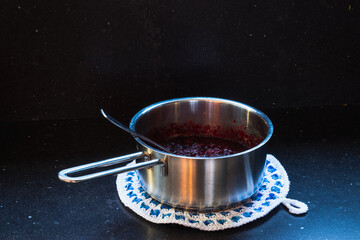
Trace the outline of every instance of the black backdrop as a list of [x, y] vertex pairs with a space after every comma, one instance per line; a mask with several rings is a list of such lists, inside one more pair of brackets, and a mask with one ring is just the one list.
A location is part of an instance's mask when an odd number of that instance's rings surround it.
[[99, 108], [103, 107], [117, 113], [122, 121], [128, 121], [133, 114], [143, 107], [155, 102], [171, 98], [189, 96], [213, 96], [237, 100], [261, 109], [303, 107], [327, 105], [360, 104], [359, 90], [360, 62], [360, 28], [359, 1], [338, 0], [309, 1], [298, 0], [278, 1], [223, 1], [209, 0], [205, 1], [113, 0], [11, 1], [2, 1], [0, 11], [1, 23], [0, 43], [1, 47], [0, 121], [16, 121], [89, 118], [100, 117]]

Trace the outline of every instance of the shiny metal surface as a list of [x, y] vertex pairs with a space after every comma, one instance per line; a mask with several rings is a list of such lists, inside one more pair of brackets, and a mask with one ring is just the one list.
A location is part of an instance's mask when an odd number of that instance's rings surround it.
[[[59, 179], [65, 182], [76, 183], [90, 180], [106, 176], [113, 175], [134, 170], [138, 169], [147, 168], [157, 165], [164, 165], [163, 161], [159, 159], [155, 159], [147, 161], [149, 156], [143, 152], [135, 153], [123, 156], [100, 161], [70, 168], [62, 170], [58, 174]], [[113, 169], [101, 171], [101, 170], [94, 173], [73, 177], [69, 175], [78, 173], [89, 170], [110, 166], [117, 164], [129, 162], [136, 159], [142, 159], [147, 160], [130, 166], [126, 166], [120, 167]]]
[[[179, 156], [156, 149], [146, 143], [140, 139], [136, 138], [140, 152], [64, 170], [59, 173], [59, 178], [64, 181], [74, 183], [133, 170], [138, 169], [140, 180], [145, 190], [153, 197], [162, 202], [178, 208], [200, 211], [207, 211], [225, 208], [235, 205], [248, 198], [258, 190], [262, 181], [266, 158], [266, 144], [273, 134], [273, 127], [269, 118], [261, 112], [249, 106], [233, 101], [216, 98], [182, 98], [162, 102], [152, 105], [138, 112], [131, 121], [130, 129], [144, 135], [148, 135], [153, 129], [168, 126], [173, 123], [182, 124], [191, 120], [195, 124], [224, 126], [225, 127], [233, 127], [237, 125], [246, 126], [245, 132], [249, 135], [253, 135], [264, 139], [261, 143], [250, 149], [236, 154], [222, 157], [206, 158]], [[137, 164], [129, 167], [122, 167], [77, 177], [67, 176], [85, 170], [131, 161], [137, 158]]]
[[151, 139], [130, 129], [118, 121], [114, 118], [107, 114], [105, 112], [102, 108], [101, 111], [101, 112], [103, 116], [113, 124], [118, 127], [127, 132], [131, 134], [135, 137], [137, 137], [147, 142], [152, 144], [162, 151], [168, 152], [164, 147], [155, 142]]
[[153, 158], [163, 159], [167, 166], [167, 176], [162, 176], [160, 167], [156, 166], [150, 169], [139, 170], [140, 178], [143, 186], [150, 195], [160, 201], [180, 208], [204, 211], [225, 208], [236, 204], [248, 198], [256, 192], [262, 180], [266, 156], [265, 146], [274, 131], [271, 121], [261, 112], [251, 107], [237, 102], [215, 98], [185, 98], [166, 101], [145, 108], [135, 115], [130, 124], [130, 128], [146, 135], [155, 127], [161, 128], [172, 123], [184, 123], [190, 120], [197, 124], [215, 124], [223, 126], [233, 126], [235, 121], [239, 124], [243, 124], [247, 127], [246, 132], [264, 138], [260, 144], [246, 151], [225, 157], [207, 158], [186, 157], [170, 154], [156, 150], [139, 139], [136, 139], [140, 149], [146, 152]]

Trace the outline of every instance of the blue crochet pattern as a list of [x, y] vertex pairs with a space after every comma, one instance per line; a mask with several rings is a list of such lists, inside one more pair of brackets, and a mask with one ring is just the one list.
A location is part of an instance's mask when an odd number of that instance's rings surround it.
[[264, 216], [285, 200], [289, 191], [290, 183], [286, 171], [277, 159], [271, 155], [267, 155], [266, 163], [266, 167], [263, 180], [258, 192], [239, 206], [234, 208], [220, 211], [203, 213], [197, 213], [176, 209], [168, 205], [163, 204], [150, 196], [141, 186], [136, 171], [129, 172], [118, 175], [116, 183], [119, 196], [124, 205], [128, 207], [140, 216], [151, 222], [162, 224], [169, 223], [178, 224], [207, 231], [213, 231], [236, 227], [240, 226]]

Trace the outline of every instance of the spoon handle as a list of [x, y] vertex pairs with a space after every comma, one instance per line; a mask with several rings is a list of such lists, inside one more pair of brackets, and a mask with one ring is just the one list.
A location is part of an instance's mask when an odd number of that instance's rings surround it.
[[130, 129], [123, 124], [118, 121], [109, 115], [105, 113], [103, 109], [101, 109], [101, 112], [104, 117], [112, 123], [120, 128], [136, 137], [137, 137], [149, 143], [150, 143], [158, 148], [163, 151], [170, 153], [169, 151], [162, 146], [155, 142], [149, 138], [145, 136]]

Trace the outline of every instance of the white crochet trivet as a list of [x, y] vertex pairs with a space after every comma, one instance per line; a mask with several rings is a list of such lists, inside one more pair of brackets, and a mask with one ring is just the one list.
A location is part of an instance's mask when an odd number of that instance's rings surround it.
[[247, 223], [255, 220], [264, 216], [281, 203], [282, 203], [288, 208], [290, 213], [295, 214], [302, 214], [307, 212], [308, 208], [305, 203], [295, 200], [286, 198], [289, 190], [290, 184], [286, 171], [277, 159], [271, 155], [267, 155], [266, 168], [262, 184], [257, 193], [239, 206], [229, 209], [215, 212], [205, 213], [197, 213], [176, 209], [161, 203], [150, 196], [141, 186], [136, 171], [129, 172], [118, 175], [116, 183], [119, 196], [124, 205], [131, 209], [140, 216], [151, 222], [160, 224], [171, 223], [178, 224], [207, 231], [223, 230], [224, 229], [238, 227]]

